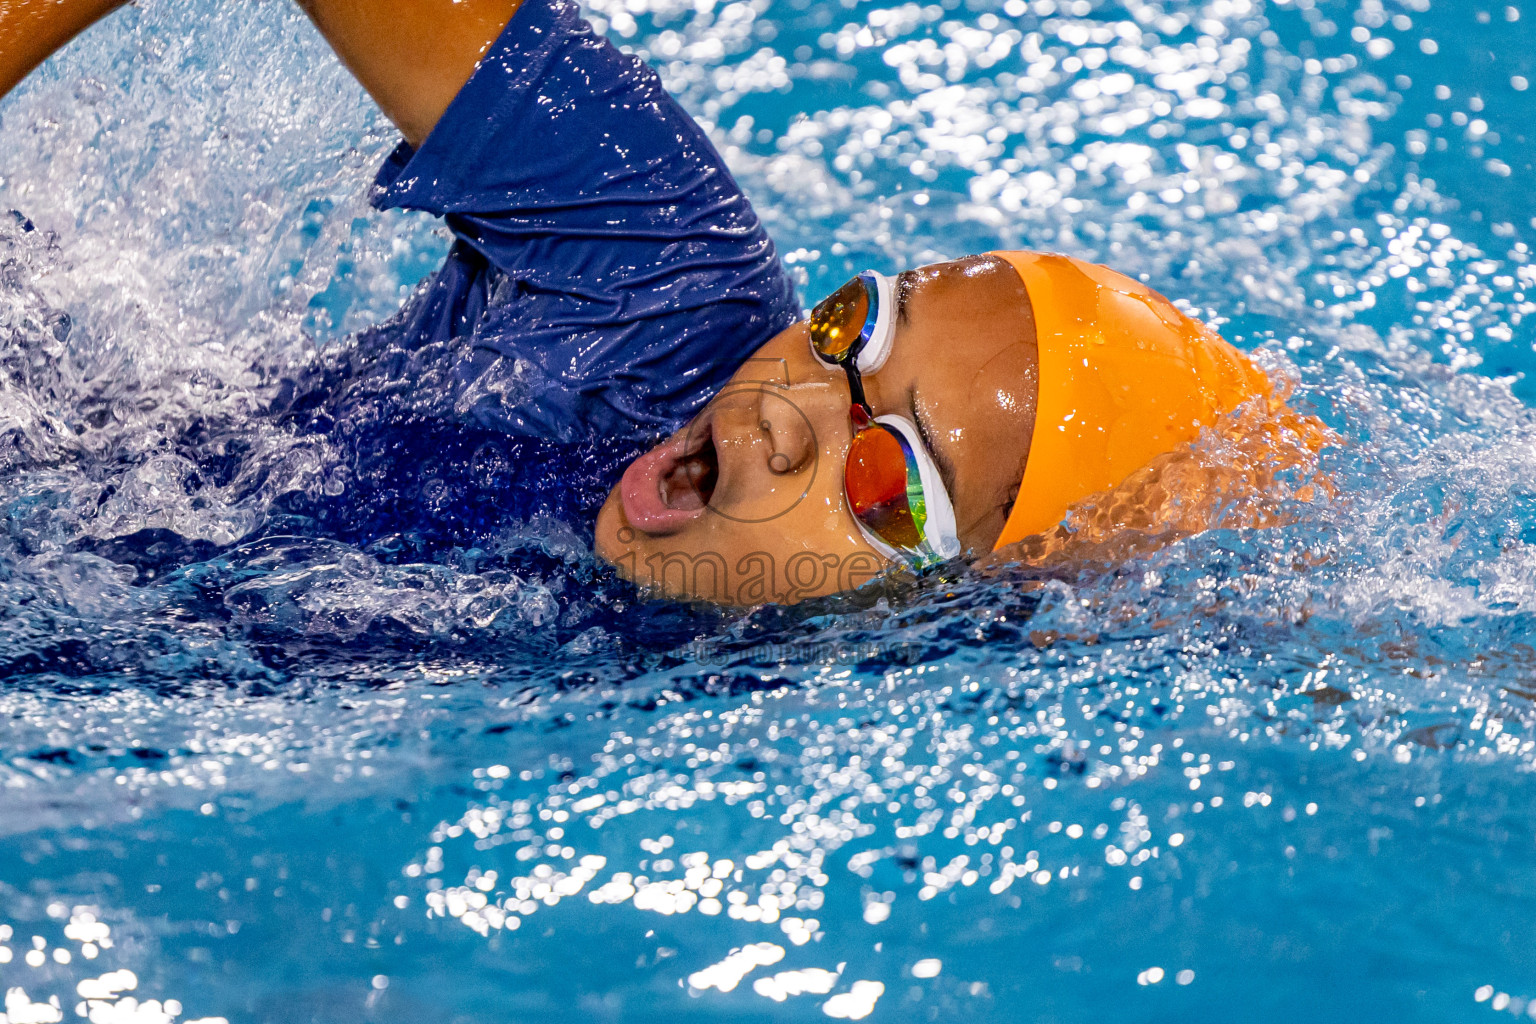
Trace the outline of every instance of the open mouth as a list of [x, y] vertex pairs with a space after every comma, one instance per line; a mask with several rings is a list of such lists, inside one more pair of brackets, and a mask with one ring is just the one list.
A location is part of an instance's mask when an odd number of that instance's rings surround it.
[[671, 509], [686, 510], [700, 510], [708, 505], [714, 493], [719, 473], [718, 453], [712, 435], [705, 426], [701, 437], [690, 438], [689, 449], [659, 481], [660, 495], [663, 505]]
[[626, 519], [632, 527], [652, 535], [663, 535], [678, 532], [704, 513], [715, 493], [719, 477], [719, 456], [709, 421], [695, 424], [635, 460], [625, 471], [619, 489]]

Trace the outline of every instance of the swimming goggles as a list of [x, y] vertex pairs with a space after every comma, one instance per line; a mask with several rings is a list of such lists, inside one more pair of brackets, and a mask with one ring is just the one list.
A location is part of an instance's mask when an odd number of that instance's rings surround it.
[[952, 504], [934, 460], [922, 442], [920, 429], [910, 420], [897, 415], [875, 416], [865, 395], [861, 375], [877, 373], [890, 354], [895, 335], [895, 280], [874, 271], [865, 271], [813, 307], [809, 323], [810, 344], [817, 359], [830, 368], [843, 367], [849, 383], [854, 430], [845, 465], [845, 495], [854, 518], [868, 542], [889, 559], [904, 561], [918, 570], [958, 556], [960, 547]]

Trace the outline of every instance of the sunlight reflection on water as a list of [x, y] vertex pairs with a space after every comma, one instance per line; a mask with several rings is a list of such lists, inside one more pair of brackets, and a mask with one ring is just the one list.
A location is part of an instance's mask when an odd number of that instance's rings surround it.
[[998, 246], [1060, 249], [1137, 273], [1258, 357], [1347, 439], [1326, 463], [1344, 499], [1300, 504], [1289, 527], [1195, 537], [1116, 569], [1023, 588], [1016, 579], [954, 578], [805, 609], [722, 615], [638, 605], [594, 563], [578, 528], [524, 520], [431, 559], [310, 534], [284, 518], [288, 494], [352, 494], [343, 453], [260, 416], [283, 368], [390, 314], [445, 250], [440, 228], [422, 218], [368, 210], [365, 184], [394, 137], [294, 11], [268, 3], [234, 23], [213, 6], [146, 2], [97, 29], [0, 107], [0, 204], [32, 219], [0, 225], [0, 650], [7, 729], [0, 743], [0, 979], [7, 1021], [475, 1020], [820, 1014], [845, 1019], [1155, 1019], [1241, 1004], [1253, 1019], [1451, 1019], [1536, 1006], [1528, 934], [1536, 548], [1536, 425], [1530, 416], [1533, 61], [1528, 11], [1416, 1], [861, 3], [603, 1], [592, 12], [707, 122], [811, 300], [867, 265], [887, 270]]

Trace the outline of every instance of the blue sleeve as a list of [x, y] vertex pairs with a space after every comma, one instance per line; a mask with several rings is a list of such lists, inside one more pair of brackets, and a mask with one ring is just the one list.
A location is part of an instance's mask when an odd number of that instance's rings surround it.
[[445, 264], [383, 333], [398, 355], [451, 340], [457, 361], [447, 375], [455, 409], [482, 425], [522, 436], [574, 441], [597, 436], [641, 436], [674, 429], [700, 408], [755, 349], [798, 317], [796, 296], [757, 217], [700, 127], [667, 95], [654, 71], [596, 36], [569, 0], [527, 0], [418, 151], [402, 145], [381, 170], [372, 200], [377, 207], [419, 209], [443, 216], [457, 239]]

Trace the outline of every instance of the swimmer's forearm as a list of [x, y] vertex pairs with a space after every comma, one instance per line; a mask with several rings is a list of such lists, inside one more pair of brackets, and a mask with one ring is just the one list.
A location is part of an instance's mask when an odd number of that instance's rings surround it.
[[345, 64], [412, 145], [420, 146], [523, 0], [297, 0]]
[[[412, 144], [420, 145], [490, 47], [523, 0], [298, 0], [338, 55]], [[0, 97], [7, 92], [66, 42], [127, 0], [0, 0]]]
[[80, 32], [109, 12], [123, 4], [126, 0], [0, 0], [0, 96], [6, 94], [31, 71]]

